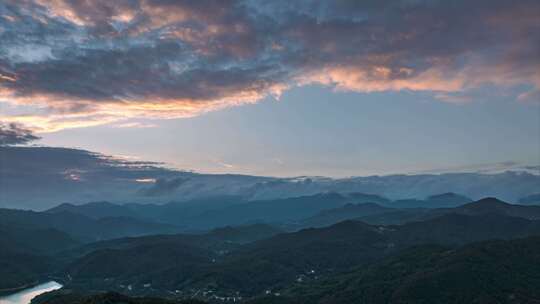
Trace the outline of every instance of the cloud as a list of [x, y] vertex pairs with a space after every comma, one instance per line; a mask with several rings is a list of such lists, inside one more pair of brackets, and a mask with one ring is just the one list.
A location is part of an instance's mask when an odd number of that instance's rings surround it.
[[536, 176], [540, 176], [540, 165], [529, 165], [513, 161], [504, 161], [504, 162], [472, 164], [447, 168], [441, 168], [435, 169], [419, 172], [415, 172], [416, 174], [421, 173], [435, 174], [456, 173], [467, 173], [490, 174], [498, 174], [507, 172], [522, 173], [526, 173], [531, 174]]
[[105, 200], [113, 201], [124, 198], [128, 201], [137, 201], [138, 193], [144, 183], [139, 181], [163, 179], [167, 180], [180, 176], [183, 172], [164, 168], [161, 163], [128, 160], [83, 150], [34, 146], [0, 146], [0, 206], [8, 206], [20, 208], [52, 206], [64, 202], [83, 202]]
[[0, 146], [13, 145], [22, 144], [26, 144], [32, 141], [39, 140], [37, 139], [41, 138], [33, 134], [31, 130], [26, 129], [23, 127], [15, 123], [5, 124], [0, 123]]
[[470, 102], [472, 101], [472, 97], [464, 95], [460, 95], [443, 93], [440, 93], [433, 96], [437, 99], [445, 102], [457, 104], [461, 104], [465, 103]]
[[154, 128], [158, 126], [155, 124], [150, 123], [134, 122], [126, 122], [124, 123], [120, 123], [112, 125], [112, 127], [117, 128]]
[[[0, 146], [0, 207], [46, 209], [64, 202], [79, 203], [105, 200], [116, 203], [150, 203], [154, 204], [222, 196], [242, 197], [251, 200], [302, 196], [325, 192], [370, 192], [397, 199], [415, 197], [421, 198], [429, 195], [451, 191], [475, 198], [495, 196], [512, 201], [538, 191], [540, 180], [540, 166], [536, 164], [521, 164], [513, 162], [473, 165], [429, 172], [438, 174], [394, 175], [335, 179], [322, 177], [278, 178], [228, 174], [201, 174], [165, 168], [159, 163], [128, 160], [83, 150], [34, 146]], [[458, 174], [454, 172], [479, 172], [488, 174], [468, 173]]]
[[497, 85], [505, 88], [518, 87], [520, 91], [514, 98], [526, 101], [537, 99], [540, 88], [540, 24], [537, 17], [540, 13], [540, 2], [532, 0], [513, 2], [501, 0], [459, 1], [282, 1], [219, 1], [215, 0], [193, 1], [145, 0], [94, 1], [72, 0], [7, 0], [0, 5], [0, 101], [28, 110], [17, 115], [0, 112], [2, 121], [24, 123], [39, 132], [44, 132], [103, 124], [123, 124], [137, 118], [166, 119], [196, 116], [209, 111], [255, 102], [269, 96], [279, 97], [287, 88], [309, 84], [320, 84], [339, 90], [365, 92], [410, 90], [431, 92], [442, 101], [456, 102], [458, 94], [486, 85]]
[[173, 178], [168, 180], [166, 179], [157, 179], [154, 184], [154, 185], [146, 189], [142, 189], [139, 193], [144, 196], [150, 197], [168, 195], [172, 193], [177, 189], [183, 184], [189, 180], [189, 178], [176, 177], [178, 178]]

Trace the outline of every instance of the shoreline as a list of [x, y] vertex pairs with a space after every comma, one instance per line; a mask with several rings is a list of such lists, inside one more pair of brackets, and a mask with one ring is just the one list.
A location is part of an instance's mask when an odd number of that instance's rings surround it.
[[21, 291], [22, 290], [32, 288], [37, 286], [41, 284], [43, 284], [47, 282], [46, 280], [39, 280], [32, 283], [29, 283], [25, 285], [11, 288], [0, 289], [0, 296], [8, 296], [16, 293]]
[[59, 283], [57, 284], [63, 285], [62, 283], [57, 280], [50, 278], [46, 278], [48, 279], [44, 279], [36, 281], [32, 283], [29, 283], [23, 286], [21, 286], [10, 288], [0, 289], [0, 297], [8, 297], [24, 290], [34, 288], [40, 285], [52, 282]]

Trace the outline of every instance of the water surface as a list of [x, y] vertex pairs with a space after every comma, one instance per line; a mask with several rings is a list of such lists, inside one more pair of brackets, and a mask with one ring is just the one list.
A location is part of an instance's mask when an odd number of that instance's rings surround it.
[[62, 285], [54, 281], [50, 281], [30, 288], [25, 289], [13, 294], [6, 296], [0, 296], [0, 304], [28, 304], [34, 297], [43, 293], [62, 288]]

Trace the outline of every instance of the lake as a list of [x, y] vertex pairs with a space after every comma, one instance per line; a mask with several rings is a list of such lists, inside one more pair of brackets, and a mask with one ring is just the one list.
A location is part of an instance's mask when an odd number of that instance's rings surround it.
[[38, 285], [31, 288], [28, 288], [7, 296], [0, 296], [0, 304], [28, 304], [34, 297], [43, 293], [62, 288], [62, 285], [54, 281], [49, 281], [49, 282]]

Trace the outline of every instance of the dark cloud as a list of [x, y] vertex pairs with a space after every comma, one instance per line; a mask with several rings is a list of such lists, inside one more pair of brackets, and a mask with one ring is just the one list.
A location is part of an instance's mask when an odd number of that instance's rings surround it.
[[134, 161], [79, 149], [33, 146], [0, 146], [0, 207], [46, 209], [65, 202], [80, 203], [95, 201], [103, 201], [127, 203], [166, 203], [172, 201], [182, 201], [196, 198], [220, 195], [235, 195], [250, 185], [274, 179], [267, 177], [259, 177], [240, 175], [207, 175], [167, 168], [161, 163], [142, 161]]
[[[435, 174], [374, 176], [366, 177], [351, 177], [340, 179], [322, 178], [279, 178], [226, 174], [222, 175], [200, 174], [164, 168], [161, 164], [150, 162], [135, 162], [78, 149], [25, 146], [0, 146], [0, 207], [46, 209], [65, 202], [76, 203], [84, 203], [94, 201], [107, 201], [119, 203], [150, 203], [154, 204], [222, 196], [229, 197], [233, 196], [253, 200], [261, 200], [309, 195], [326, 192], [354, 193], [354, 192], [379, 194], [393, 199], [410, 198], [420, 198], [449, 191], [475, 198], [494, 196], [513, 202], [520, 198], [537, 192], [540, 183], [539, 166], [523, 167], [517, 163], [509, 162], [497, 164], [487, 164], [442, 170]], [[455, 172], [446, 174], [441, 172]], [[482, 172], [487, 174], [471, 173]]]
[[289, 87], [313, 83], [327, 85], [339, 89], [363, 92], [394, 90], [410, 90], [433, 91], [438, 97], [487, 85], [521, 88], [518, 100], [536, 99], [540, 90], [540, 21], [540, 2], [531, 0], [517, 1], [498, 0], [460, 1], [271, 1], [241, 0], [213, 1], [128, 0], [110, 1], [54, 0], [9, 0], [0, 5], [0, 97], [16, 105], [29, 105], [47, 109], [47, 119], [41, 113], [31, 122], [37, 129], [52, 130], [105, 123], [136, 117], [170, 118], [191, 116], [228, 106], [255, 102], [269, 95], [277, 96]]
[[23, 127], [15, 123], [5, 124], [0, 123], [0, 146], [13, 145], [22, 144], [26, 144], [32, 141], [39, 140], [37, 139], [41, 138], [33, 134], [31, 130], [26, 129]]
[[[27, 146], [0, 146], [0, 207], [10, 206], [20, 208], [44, 208], [64, 202], [80, 202], [105, 200], [114, 201], [121, 199], [136, 201], [138, 191], [146, 187], [145, 180], [150, 179], [169, 179], [180, 176], [182, 172], [169, 170], [162, 167], [160, 163], [131, 161], [77, 149]], [[186, 177], [191, 174], [185, 173]]]

